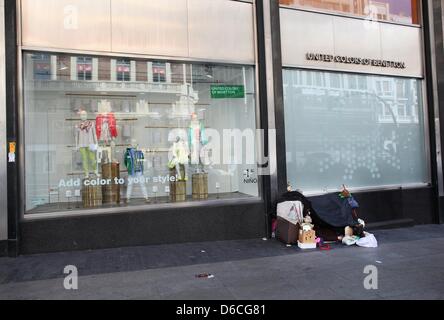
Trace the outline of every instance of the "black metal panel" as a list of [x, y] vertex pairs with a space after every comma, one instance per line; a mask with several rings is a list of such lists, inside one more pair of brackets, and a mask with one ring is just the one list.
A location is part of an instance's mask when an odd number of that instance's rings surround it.
[[[268, 216], [268, 223], [267, 228], [269, 236], [271, 230], [270, 226], [272, 217], [275, 212], [276, 202], [282, 193], [286, 191], [287, 185], [286, 161], [285, 128], [283, 93], [282, 63], [281, 52], [280, 13], [278, 1], [268, 0], [270, 4], [269, 20], [271, 31], [271, 42], [272, 48], [267, 48], [265, 27], [264, 20], [269, 15], [264, 13], [264, 5], [263, 1], [256, 1], [256, 11], [258, 51], [259, 79], [259, 91], [261, 111], [261, 128], [265, 130], [265, 144], [264, 148], [266, 157], [276, 157], [277, 163], [277, 173], [272, 176], [264, 176], [264, 187], [267, 212]], [[276, 130], [276, 154], [269, 154], [269, 123], [269, 117], [268, 94], [268, 82], [267, 80], [269, 76], [273, 77], [274, 97], [274, 118]], [[267, 75], [267, 63], [272, 63], [273, 75]], [[272, 51], [272, 61], [267, 61], [266, 53], [268, 49]]]
[[[259, 99], [260, 119], [260, 128], [264, 130], [264, 144], [262, 147], [264, 160], [270, 157], [269, 150], [268, 119], [267, 94], [267, 84], [265, 44], [264, 17], [263, 1], [257, 1], [255, 6], [256, 10], [257, 43], [258, 71], [257, 69], [258, 75]], [[268, 236], [271, 235], [270, 230], [271, 223], [270, 212], [272, 212], [271, 193], [271, 180], [269, 175], [262, 176], [262, 182], [263, 198], [265, 203], [266, 217], [266, 231]], [[268, 166], [264, 163], [264, 167]]]
[[275, 198], [277, 200], [281, 195], [287, 191], [287, 179], [286, 146], [286, 140], [284, 98], [282, 64], [282, 58], [280, 14], [280, 8], [279, 1], [271, 1], [270, 9], [271, 23], [272, 48], [273, 54], [273, 70], [275, 119], [277, 140], [276, 140], [278, 180], [278, 193]]
[[[16, 32], [17, 28], [16, 21], [16, 1], [8, 0], [5, 3], [5, 23], [6, 63], [6, 101], [7, 115], [6, 119], [7, 129], [7, 138], [8, 142], [17, 142], [17, 146], [20, 143], [18, 133], [18, 123], [17, 82], [17, 37]], [[12, 257], [18, 255], [16, 244], [18, 240], [18, 229], [20, 197], [19, 192], [19, 178], [18, 165], [21, 156], [19, 152], [19, 148], [17, 148], [16, 159], [16, 163], [8, 163], [8, 237], [10, 241], [9, 253]]]
[[170, 209], [140, 213], [128, 213], [79, 217], [64, 218], [30, 221], [21, 223], [21, 254], [98, 249], [118, 247], [190, 242], [215, 241], [260, 238], [266, 236], [264, 203], [261, 201], [246, 204], [230, 205], [209, 205], [205, 207]]
[[4, 257], [8, 256], [8, 241], [4, 240], [6, 241], [0, 241], [0, 257]]
[[[432, 101], [439, 104], [439, 114], [433, 114], [434, 117], [429, 119], [435, 119], [435, 117], [439, 117], [440, 121], [440, 132], [441, 148], [444, 147], [444, 47], [443, 26], [444, 28], [443, 19], [443, 4], [441, 0], [433, 0], [431, 2], [424, 0], [424, 7], [428, 10], [429, 6], [432, 5], [434, 26], [433, 30], [429, 30], [426, 27], [426, 44], [427, 70], [428, 80], [432, 81], [431, 77], [432, 72], [436, 72], [438, 89], [438, 101], [434, 101], [433, 90], [432, 92], [428, 92], [430, 101]], [[438, 204], [439, 222], [444, 224], [444, 206], [442, 205], [444, 202], [444, 197], [439, 197], [439, 193], [437, 189]], [[431, 55], [431, 49], [429, 45], [434, 45], [436, 64], [432, 66], [430, 57]], [[433, 129], [432, 133], [434, 140], [436, 143], [435, 123], [432, 123]], [[435, 43], [431, 44], [429, 33], [433, 32]], [[426, 17], [425, 25], [429, 26], [429, 20], [427, 16]], [[435, 170], [435, 175], [444, 173]], [[444, 157], [442, 157], [442, 164], [444, 169]], [[437, 156], [435, 147], [433, 155]]]

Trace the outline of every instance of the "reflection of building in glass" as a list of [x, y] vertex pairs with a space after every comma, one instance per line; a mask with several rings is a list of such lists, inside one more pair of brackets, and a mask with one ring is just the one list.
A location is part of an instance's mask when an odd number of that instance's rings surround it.
[[304, 8], [310, 8], [318, 10], [326, 10], [349, 14], [364, 16], [370, 19], [382, 20], [386, 20], [395, 22], [411, 24], [411, 23], [418, 24], [419, 22], [418, 9], [418, 0], [352, 0], [280, 0], [280, 4]]
[[354, 187], [366, 187], [383, 184], [402, 183], [406, 179], [421, 180], [425, 169], [423, 163], [424, 133], [420, 115], [422, 111], [420, 82], [416, 80], [384, 76], [375, 76], [347, 73], [294, 70], [284, 70], [284, 88], [287, 148], [292, 155], [288, 164], [288, 172], [291, 183], [306, 191], [318, 191], [323, 188], [337, 189], [344, 182]]
[[[331, 98], [336, 99], [341, 98], [340, 103], [344, 103], [348, 99], [355, 100], [351, 97], [361, 97], [363, 101], [375, 101], [382, 107], [377, 109], [378, 120], [382, 123], [419, 123], [418, 109], [419, 99], [418, 95], [417, 84], [414, 80], [408, 81], [390, 77], [370, 77], [362, 75], [314, 72], [309, 73], [299, 70], [293, 72], [293, 77], [292, 88], [300, 90], [304, 96], [310, 96], [317, 97], [316, 100], [327, 100]], [[289, 87], [286, 83], [283, 87]]]

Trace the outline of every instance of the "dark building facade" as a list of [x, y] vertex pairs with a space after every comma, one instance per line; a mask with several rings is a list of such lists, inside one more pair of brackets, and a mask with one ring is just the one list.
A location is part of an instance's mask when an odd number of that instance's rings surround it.
[[166, 1], [118, 0], [77, 1], [33, 0], [1, 1], [2, 42], [0, 53], [0, 136], [2, 148], [0, 203], [0, 256], [166, 243], [258, 238], [269, 236], [277, 200], [290, 186], [310, 197], [337, 191], [346, 184], [360, 202], [362, 218], [374, 226], [402, 226], [442, 222], [444, 189], [441, 154], [444, 84], [443, 14], [441, 1], [393, 0], [368, 1], [228, 0], [170, 0]]

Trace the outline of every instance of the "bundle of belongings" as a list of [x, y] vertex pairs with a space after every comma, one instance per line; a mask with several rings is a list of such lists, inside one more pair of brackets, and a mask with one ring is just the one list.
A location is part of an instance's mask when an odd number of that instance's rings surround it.
[[358, 217], [359, 204], [344, 186], [344, 190], [338, 195], [337, 193], [314, 197], [309, 201], [306, 197], [299, 192], [288, 192], [282, 196], [278, 202], [277, 211], [277, 220], [276, 231], [278, 239], [284, 243], [289, 244], [296, 244], [303, 249], [315, 249], [318, 242], [335, 242], [339, 241], [347, 245], [356, 245], [364, 247], [373, 248], [378, 246], [376, 239], [373, 235], [364, 231], [365, 227], [365, 222]]

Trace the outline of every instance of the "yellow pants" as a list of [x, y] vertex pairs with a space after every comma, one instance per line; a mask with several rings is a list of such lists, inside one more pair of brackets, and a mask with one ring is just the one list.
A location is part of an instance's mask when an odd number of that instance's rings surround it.
[[91, 151], [89, 147], [83, 147], [79, 149], [82, 157], [83, 168], [85, 175], [87, 175], [91, 172], [95, 172], [97, 169], [96, 152], [92, 151]]

